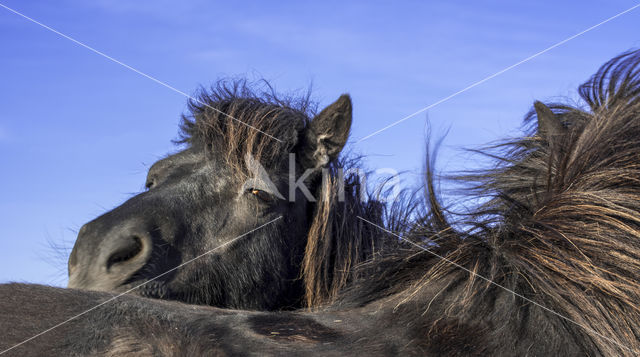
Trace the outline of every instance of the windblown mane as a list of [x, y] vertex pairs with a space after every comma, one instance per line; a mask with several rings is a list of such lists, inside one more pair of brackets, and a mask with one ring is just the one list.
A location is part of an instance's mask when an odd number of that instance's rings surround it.
[[[430, 331], [417, 337], [428, 347], [440, 346], [436, 353], [455, 353], [468, 347], [468, 351], [496, 350], [506, 334], [516, 334], [525, 344], [547, 339], [552, 344], [568, 339], [586, 350], [608, 355], [627, 355], [640, 348], [640, 284], [637, 278], [640, 271], [640, 111], [640, 52], [629, 52], [611, 60], [578, 90], [586, 105], [578, 107], [555, 103], [547, 105], [552, 118], [540, 118], [533, 109], [525, 118], [526, 137], [493, 146], [487, 155], [497, 160], [494, 169], [455, 178], [469, 184], [468, 194], [485, 201], [471, 214], [456, 214], [445, 210], [435, 192], [433, 170], [428, 159], [424, 213], [410, 226], [416, 207], [396, 211], [376, 201], [359, 201], [360, 187], [355, 176], [346, 177], [345, 201], [338, 198], [337, 184], [341, 179], [336, 161], [329, 166], [329, 178], [319, 183], [301, 275], [306, 289], [306, 303], [308, 307], [333, 309], [371, 304], [392, 305], [416, 331]], [[282, 102], [271, 95], [257, 96], [243, 85], [223, 86], [199, 99], [208, 106], [191, 105], [192, 117], [183, 121], [185, 141], [192, 145], [207, 145], [216, 150], [226, 150], [238, 168], [242, 168], [241, 158], [248, 152], [262, 156], [261, 163], [295, 150], [297, 134], [309, 123], [309, 101]], [[374, 226], [381, 226], [410, 241], [423, 245], [428, 251], [406, 244], [397, 244], [397, 238]], [[226, 114], [281, 139], [280, 143], [230, 118]]]
[[[439, 310], [445, 312], [432, 323], [429, 339], [450, 336], [445, 332], [472, 330], [474, 336], [487, 336], [479, 340], [499, 342], [509, 322], [525, 336], [528, 321], [540, 321], [552, 331], [567, 331], [585, 350], [598, 351], [604, 355], [631, 355], [640, 348], [640, 211], [640, 51], [624, 54], [608, 62], [578, 90], [588, 107], [578, 108], [560, 104], [549, 104], [556, 122], [545, 128], [533, 110], [524, 121], [530, 128], [524, 138], [493, 147], [494, 154], [488, 155], [497, 160], [495, 169], [456, 178], [469, 183], [472, 196], [484, 198], [485, 202], [473, 215], [455, 215], [442, 208], [434, 189], [432, 169], [428, 167], [426, 212], [418, 226], [410, 232], [398, 233], [405, 239], [426, 245], [430, 252], [425, 252], [407, 244], [405, 251], [391, 251], [366, 275], [343, 294], [342, 304], [360, 304], [392, 297], [397, 309], [410, 309], [415, 316], [412, 320], [417, 324], [438, 301], [437, 294], [449, 291]], [[435, 297], [425, 291], [435, 288], [438, 292]], [[462, 341], [472, 345], [475, 341]]]
[[[291, 210], [307, 206], [309, 229], [304, 253], [278, 254], [278, 258], [291, 258], [299, 265], [305, 296], [296, 285], [293, 300], [302, 300], [311, 311], [239, 311], [146, 299], [126, 294], [142, 284], [119, 294], [21, 284], [0, 284], [0, 310], [3, 316], [1, 348], [21, 355], [220, 354], [339, 355], [343, 354], [468, 356], [579, 355], [633, 356], [640, 352], [640, 98], [640, 50], [613, 58], [579, 89], [584, 107], [536, 102], [525, 120], [527, 135], [480, 151], [496, 161], [493, 169], [457, 176], [456, 181], [465, 183], [472, 202], [482, 202], [470, 213], [460, 215], [445, 208], [435, 191], [433, 163], [427, 156], [424, 201], [416, 202], [411, 193], [390, 204], [361, 199], [362, 188], [356, 174], [344, 177], [340, 168], [349, 169], [355, 163], [341, 156], [326, 166], [326, 176], [316, 171], [309, 185], [318, 202], [296, 202]], [[191, 113], [182, 119], [182, 142], [198, 152], [218, 151], [211, 161], [225, 157], [237, 180], [251, 173], [244, 159], [248, 153], [272, 171], [283, 173], [289, 152], [298, 152], [298, 136], [306, 140], [317, 133], [313, 127], [322, 112], [311, 121], [314, 106], [308, 97], [279, 100], [271, 90], [258, 94], [243, 82], [222, 82], [190, 104]], [[142, 245], [129, 229], [114, 236]], [[147, 283], [202, 256], [198, 256], [147, 281]], [[335, 103], [350, 108], [346, 95]], [[340, 131], [340, 149], [346, 139], [346, 129]], [[316, 168], [327, 163], [323, 160], [306, 166]], [[295, 273], [288, 264], [287, 283]], [[206, 289], [208, 282], [195, 275]], [[140, 197], [149, 198], [162, 189]], [[132, 256], [141, 256], [138, 246]], [[295, 211], [296, 220], [304, 213]]]

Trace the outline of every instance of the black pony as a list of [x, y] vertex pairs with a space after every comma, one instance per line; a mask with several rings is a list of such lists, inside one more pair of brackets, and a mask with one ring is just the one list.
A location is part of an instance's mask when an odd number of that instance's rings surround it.
[[[221, 307], [265, 310], [292, 309], [316, 303], [335, 294], [346, 282], [352, 266], [371, 256], [379, 230], [356, 219], [357, 214], [381, 224], [381, 210], [378, 203], [359, 200], [360, 186], [355, 174], [345, 176], [342, 165], [338, 168], [336, 159], [347, 140], [351, 121], [351, 100], [346, 94], [316, 116], [308, 98], [282, 100], [271, 91], [259, 95], [243, 81], [223, 81], [213, 90], [190, 102], [190, 114], [183, 117], [180, 142], [187, 148], [154, 164], [149, 171], [145, 191], [82, 227], [69, 260], [69, 287], [109, 291], [126, 291], [145, 282], [132, 292], [147, 296]], [[156, 278], [160, 274], [187, 262], [184, 266]]]
[[[311, 119], [306, 101], [282, 100], [270, 95], [258, 97], [241, 86], [221, 88], [192, 104], [192, 116], [184, 119], [185, 150], [154, 165], [149, 174], [149, 190], [82, 228], [70, 260], [70, 287], [125, 291], [153, 278], [139, 290], [141, 295], [187, 302], [168, 301], [108, 293], [15, 284], [0, 286], [4, 349], [21, 354], [182, 355], [290, 354], [295, 355], [638, 355], [640, 344], [640, 167], [640, 52], [629, 52], [606, 63], [579, 91], [586, 107], [536, 103], [527, 117], [528, 134], [485, 151], [498, 161], [494, 169], [457, 178], [470, 184], [470, 194], [485, 200], [472, 214], [456, 215], [442, 208], [433, 189], [433, 173], [427, 164], [426, 199], [420, 208], [410, 198], [386, 207], [375, 201], [361, 202], [354, 176], [343, 187], [336, 159], [346, 140], [350, 121], [350, 101], [345, 95]], [[304, 309], [274, 312], [221, 309], [204, 305], [249, 309]], [[49, 327], [56, 327], [16, 347], [11, 347]], [[186, 264], [155, 279], [157, 275], [179, 264]]]

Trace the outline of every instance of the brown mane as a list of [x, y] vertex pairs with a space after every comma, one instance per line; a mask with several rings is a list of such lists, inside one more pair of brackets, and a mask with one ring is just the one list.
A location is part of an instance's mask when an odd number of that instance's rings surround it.
[[[406, 252], [390, 251], [374, 271], [353, 286], [343, 297], [343, 304], [381, 300], [386, 296], [394, 296], [387, 304], [410, 309], [418, 322], [439, 300], [430, 291], [449, 292], [447, 301], [441, 301], [444, 315], [434, 319], [431, 332], [452, 324], [461, 331], [472, 326], [476, 334], [493, 334], [487, 326], [515, 321], [541, 319], [544, 324], [568, 329], [585, 350], [598, 351], [604, 355], [631, 355], [640, 348], [640, 218], [640, 51], [624, 54], [608, 62], [587, 82], [580, 87], [580, 94], [587, 105], [587, 109], [558, 104], [549, 105], [556, 121], [549, 129], [533, 110], [525, 119], [530, 129], [523, 139], [511, 141], [493, 147], [489, 156], [497, 160], [495, 169], [473, 174], [466, 174], [455, 178], [471, 184], [468, 191], [473, 197], [491, 198], [471, 215], [456, 215], [445, 211], [434, 191], [432, 169], [428, 168], [426, 210], [418, 228], [403, 236], [415, 242], [431, 242], [427, 248], [448, 262], [407, 244]], [[515, 317], [499, 315], [501, 310], [519, 311]], [[504, 288], [528, 298], [522, 299]], [[553, 311], [546, 311], [532, 301]], [[569, 319], [560, 318], [554, 312]]]
[[[584, 348], [607, 354], [628, 353], [621, 345], [638, 350], [640, 337], [640, 284], [637, 279], [640, 268], [640, 193], [637, 189], [640, 167], [638, 154], [640, 133], [640, 52], [629, 52], [606, 63], [579, 91], [587, 107], [582, 108], [550, 103], [555, 121], [545, 130], [534, 110], [530, 112], [525, 122], [530, 128], [524, 138], [499, 144], [486, 152], [498, 161], [494, 169], [455, 178], [471, 184], [468, 193], [475, 197], [490, 198], [471, 215], [456, 215], [443, 209], [434, 190], [433, 174], [429, 164], [426, 181], [427, 193], [422, 216], [411, 225], [416, 207], [406, 208], [399, 213], [375, 201], [360, 202], [356, 177], [346, 177], [346, 201], [338, 200], [339, 164], [331, 163], [329, 179], [319, 182], [301, 274], [305, 286], [307, 307], [359, 305], [372, 301], [386, 301], [413, 311], [419, 320], [438, 300], [426, 291], [437, 286], [440, 292], [453, 292], [445, 303], [446, 316], [456, 316], [456, 327], [483, 330], [484, 322], [496, 323], [494, 309], [498, 304], [516, 304], [523, 314], [583, 336]], [[248, 152], [260, 157], [262, 162], [273, 162], [295, 149], [295, 138], [308, 122], [311, 115], [309, 98], [280, 100], [273, 95], [256, 95], [243, 83], [230, 86], [222, 84], [212, 93], [201, 96], [199, 100], [217, 109], [191, 103], [192, 120], [185, 118], [183, 125], [184, 141], [193, 145], [206, 143], [216, 150], [226, 150], [232, 160]], [[389, 222], [400, 221], [396, 234], [414, 242], [428, 243], [429, 251], [447, 259], [442, 260], [414, 247], [395, 244], [394, 237], [357, 217], [390, 228]], [[284, 141], [278, 142], [243, 124], [225, 117], [218, 110]], [[432, 321], [431, 331], [438, 326], [449, 330], [451, 321], [444, 317]], [[537, 303], [569, 319], [560, 319], [540, 309]], [[516, 292], [528, 300], [522, 300], [507, 291]], [[244, 164], [237, 160], [234, 164], [240, 171]]]

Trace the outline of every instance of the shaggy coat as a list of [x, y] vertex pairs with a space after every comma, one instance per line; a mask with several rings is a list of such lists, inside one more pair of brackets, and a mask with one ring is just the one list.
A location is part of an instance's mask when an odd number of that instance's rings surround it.
[[[421, 355], [444, 356], [493, 355], [633, 356], [640, 353], [640, 281], [640, 52], [629, 52], [611, 60], [578, 90], [586, 106], [580, 107], [536, 102], [526, 119], [527, 135], [483, 151], [497, 160], [494, 169], [462, 176], [455, 179], [468, 183], [468, 194], [484, 201], [472, 214], [458, 215], [446, 210], [435, 193], [431, 160], [427, 160], [426, 193], [422, 210], [416, 210], [412, 199], [402, 200], [400, 209], [369, 202], [365, 217], [361, 206], [337, 205], [334, 178], [316, 183], [322, 198], [313, 207], [302, 265], [306, 308], [289, 312], [236, 311], [125, 295], [109, 302], [113, 294], [18, 284], [0, 285], [0, 313], [4, 334], [0, 346], [4, 350], [99, 303], [106, 303], [8, 351], [17, 355], [197, 355]], [[261, 147], [267, 158], [295, 148], [274, 149]], [[248, 123], [268, 132], [270, 121], [261, 120]], [[209, 140], [222, 140], [216, 133], [197, 128]], [[188, 131], [199, 125], [197, 120], [186, 124]], [[344, 233], [357, 228], [357, 234]], [[235, 143], [226, 144], [235, 151]], [[368, 235], [367, 245], [361, 239]]]

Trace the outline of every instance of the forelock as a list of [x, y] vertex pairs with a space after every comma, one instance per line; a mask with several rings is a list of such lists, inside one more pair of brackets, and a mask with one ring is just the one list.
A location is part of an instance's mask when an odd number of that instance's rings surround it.
[[188, 102], [188, 113], [182, 116], [179, 142], [195, 148], [211, 151], [225, 158], [230, 167], [238, 172], [245, 172], [244, 157], [249, 154], [265, 166], [282, 161], [296, 146], [300, 132], [304, 129], [316, 111], [316, 104], [310, 100], [309, 91], [304, 95], [280, 95], [265, 81], [250, 83], [245, 80], [221, 80], [209, 90], [201, 89], [198, 95]]

